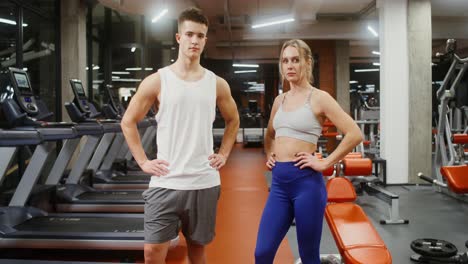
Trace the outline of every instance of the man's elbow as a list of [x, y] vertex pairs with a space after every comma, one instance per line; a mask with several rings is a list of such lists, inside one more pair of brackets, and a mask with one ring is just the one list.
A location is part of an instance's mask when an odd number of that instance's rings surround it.
[[132, 120], [132, 119], [125, 115], [124, 116], [121, 121], [120, 125], [122, 130], [124, 130], [137, 124], [136, 123], [136, 122]]
[[231, 118], [226, 120], [226, 127], [231, 127], [237, 131], [239, 129], [240, 125], [240, 120], [238, 115], [235, 116]]

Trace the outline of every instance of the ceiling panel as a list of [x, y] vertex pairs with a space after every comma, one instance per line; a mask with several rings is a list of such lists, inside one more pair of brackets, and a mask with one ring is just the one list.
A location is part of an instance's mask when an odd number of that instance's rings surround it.
[[468, 17], [468, 0], [431, 0], [431, 3], [432, 15], [435, 16], [458, 17], [456, 16], [463, 17]]
[[373, 2], [373, 0], [355, 0], [351, 1], [341, 0], [325, 0], [327, 1], [323, 1], [320, 7], [319, 12], [322, 13], [356, 13], [368, 6], [369, 4]]

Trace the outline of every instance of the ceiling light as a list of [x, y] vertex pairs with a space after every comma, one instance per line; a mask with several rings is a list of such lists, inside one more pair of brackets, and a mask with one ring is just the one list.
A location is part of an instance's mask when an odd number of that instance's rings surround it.
[[115, 75], [126, 75], [130, 74], [130, 72], [122, 71], [112, 71], [112, 74]]
[[374, 61], [373, 66], [380, 66], [380, 63], [379, 62], [375, 62]]
[[260, 66], [257, 64], [234, 64], [231, 66], [236, 67], [248, 67], [253, 68], [257, 68]]
[[136, 47], [132, 47], [131, 50], [132, 53], [136, 51]]
[[269, 22], [260, 23], [253, 25], [252, 24], [252, 28], [259, 28], [274, 25], [286, 23], [295, 21], [295, 19], [293, 18], [285, 18], [287, 19], [283, 19]]
[[165, 9], [161, 11], [161, 13], [154, 17], [151, 22], [154, 23], [156, 22], [168, 12], [168, 9]]
[[143, 79], [126, 78], [121, 78], [119, 79], [114, 79], [111, 81], [116, 82], [139, 82]]
[[379, 69], [377, 68], [373, 68], [375, 69], [355, 69], [354, 72], [372, 72], [379, 71]]
[[[15, 25], [17, 24], [16, 21], [10, 20], [11, 19], [0, 18], [0, 23], [10, 24], [11, 25]], [[29, 24], [23, 23], [23, 27], [27, 27], [28, 25]]]
[[378, 51], [372, 51], [372, 54], [376, 55], [380, 55], [380, 52]]
[[[139, 71], [143, 69], [140, 67], [134, 67], [132, 68], [125, 68], [125, 71]], [[148, 67], [143, 70], [149, 71], [151, 71], [154, 69], [152, 68]]]
[[359, 82], [355, 80], [351, 80], [350, 82], [349, 80], [349, 84], [355, 84]]
[[375, 37], [378, 37], [378, 33], [369, 25], [367, 28]]
[[234, 73], [238, 74], [239, 73], [254, 73], [258, 71], [256, 70], [242, 70], [238, 71], [234, 71]]

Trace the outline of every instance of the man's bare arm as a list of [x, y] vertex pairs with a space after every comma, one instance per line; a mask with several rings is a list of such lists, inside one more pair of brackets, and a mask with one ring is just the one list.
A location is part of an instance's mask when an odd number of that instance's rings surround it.
[[158, 72], [145, 78], [139, 87], [136, 93], [131, 100], [129, 105], [122, 119], [121, 127], [129, 148], [132, 153], [134, 158], [141, 168], [147, 173], [158, 175], [166, 175], [168, 170], [161, 166], [157, 164], [148, 164], [148, 159], [144, 151], [138, 131], [137, 127], [137, 123], [143, 119], [149, 110], [157, 100], [160, 89], [160, 76]]
[[239, 117], [236, 105], [234, 100], [231, 95], [229, 86], [225, 80], [217, 76], [217, 97], [216, 102], [221, 114], [225, 121], [225, 126], [224, 133], [221, 145], [219, 152], [209, 156], [210, 164], [213, 168], [219, 169], [224, 166], [229, 155], [235, 142], [239, 125]]

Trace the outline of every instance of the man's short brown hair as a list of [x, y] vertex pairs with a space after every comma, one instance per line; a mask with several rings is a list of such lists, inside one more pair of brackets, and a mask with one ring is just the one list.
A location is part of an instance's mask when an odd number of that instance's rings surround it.
[[178, 28], [180, 29], [181, 24], [185, 21], [190, 21], [205, 25], [208, 27], [209, 25], [208, 18], [203, 14], [201, 10], [195, 7], [192, 7], [185, 10], [179, 15], [178, 20]]

